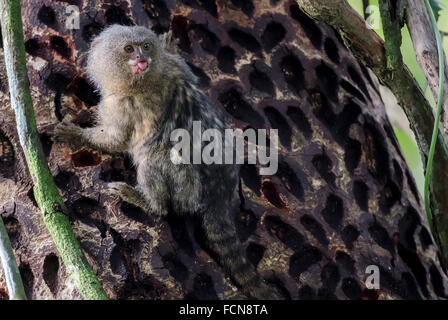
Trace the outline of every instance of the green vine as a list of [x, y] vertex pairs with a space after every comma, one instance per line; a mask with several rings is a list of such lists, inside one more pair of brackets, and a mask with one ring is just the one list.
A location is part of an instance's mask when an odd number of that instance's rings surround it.
[[425, 175], [424, 195], [425, 205], [428, 221], [431, 231], [434, 234], [431, 209], [430, 205], [429, 192], [429, 186], [431, 178], [431, 174], [435, 149], [436, 145], [440, 119], [443, 101], [444, 81], [445, 74], [444, 73], [444, 57], [442, 45], [442, 41], [435, 16], [431, 6], [428, 0], [424, 0], [426, 8], [428, 12], [434, 31], [437, 43], [439, 66], [439, 87], [438, 98], [435, 121], [434, 122], [433, 130], [430, 148], [427, 163]]

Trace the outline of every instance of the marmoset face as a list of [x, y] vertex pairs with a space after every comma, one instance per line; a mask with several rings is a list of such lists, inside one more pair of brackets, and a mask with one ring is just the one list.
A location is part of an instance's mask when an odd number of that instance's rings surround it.
[[133, 27], [117, 25], [112, 25], [99, 34], [92, 43], [88, 56], [87, 65], [87, 71], [91, 80], [95, 82], [99, 89], [113, 91], [116, 88], [124, 89], [136, 84], [153, 72], [157, 72], [157, 65], [159, 58], [160, 42], [156, 34], [149, 29], [144, 27]]

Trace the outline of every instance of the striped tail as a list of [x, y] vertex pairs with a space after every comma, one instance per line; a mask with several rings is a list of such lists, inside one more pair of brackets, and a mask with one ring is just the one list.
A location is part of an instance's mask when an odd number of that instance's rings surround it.
[[207, 212], [202, 217], [202, 225], [204, 229], [207, 240], [207, 245], [212, 252], [216, 257], [218, 261], [236, 284], [242, 289], [243, 293], [251, 299], [268, 300], [277, 300], [282, 298], [275, 288], [268, 286], [257, 272], [252, 264], [248, 262], [243, 247], [238, 238], [235, 227], [231, 220], [229, 215], [224, 212]]

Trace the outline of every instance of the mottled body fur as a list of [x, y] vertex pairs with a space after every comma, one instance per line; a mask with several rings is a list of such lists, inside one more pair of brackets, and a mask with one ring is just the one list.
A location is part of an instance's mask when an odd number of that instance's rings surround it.
[[[170, 158], [170, 151], [173, 145], [169, 136], [174, 129], [183, 128], [191, 133], [194, 119], [201, 121], [202, 129], [214, 128], [223, 132], [226, 125], [220, 111], [212, 106], [208, 99], [198, 87], [198, 81], [182, 58], [171, 50], [165, 38], [160, 39], [149, 29], [142, 27], [127, 27], [114, 25], [102, 32], [94, 41], [88, 55], [87, 70], [89, 77], [101, 91], [102, 99], [99, 107], [98, 122], [96, 127], [82, 129], [65, 120], [55, 128], [55, 140], [87, 145], [109, 152], [126, 152], [131, 155], [137, 171], [137, 186], [133, 187], [123, 183], [110, 183], [108, 191], [116, 194], [124, 200], [154, 214], [165, 215], [171, 210], [178, 214], [196, 214], [201, 221], [209, 249], [217, 256], [220, 263], [248, 297], [262, 299], [280, 298], [276, 290], [266, 285], [246, 258], [243, 248], [237, 236], [232, 213], [236, 210], [239, 169], [237, 165], [173, 164]], [[122, 49], [128, 42], [137, 46], [147, 41], [152, 45], [148, 53], [151, 61], [147, 72], [136, 75], [129, 71], [127, 58]]]

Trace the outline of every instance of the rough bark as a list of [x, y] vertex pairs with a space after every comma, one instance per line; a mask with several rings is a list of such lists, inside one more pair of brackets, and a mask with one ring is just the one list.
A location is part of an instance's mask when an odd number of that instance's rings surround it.
[[38, 135], [27, 73], [25, 49], [21, 13], [21, 5], [19, 0], [5, 1], [1, 0], [0, 5], [1, 25], [3, 32], [4, 59], [8, 78], [11, 106], [14, 111], [20, 143], [26, 157], [27, 166], [33, 181], [33, 194], [43, 216], [44, 222], [66, 267], [84, 298], [89, 299], [107, 299], [105, 292], [87, 261], [80, 246], [76, 239], [67, 216], [67, 210], [48, 167], [46, 158]]
[[[322, 1], [298, 0], [299, 5], [311, 16], [328, 23], [341, 33], [345, 43], [359, 60], [376, 74], [382, 84], [389, 87], [394, 94], [406, 114], [414, 134], [422, 156], [423, 163], [425, 163], [429, 152], [432, 136], [434, 118], [431, 105], [427, 100], [415, 79], [404, 64], [399, 64], [395, 57], [395, 67], [389, 68], [391, 58], [386, 55], [383, 41], [374, 31], [366, 28], [366, 22], [350, 6], [346, 0]], [[448, 264], [448, 250], [447, 245], [448, 225], [444, 216], [448, 210], [448, 189], [446, 183], [448, 176], [448, 158], [447, 137], [443, 130], [439, 129], [434, 160], [431, 185], [431, 202], [432, 214], [435, 218], [434, 225], [436, 240], [442, 252], [443, 263]]]
[[[126, 157], [103, 154], [88, 149], [72, 150], [64, 144], [51, 144], [50, 136], [55, 124], [70, 113], [82, 127], [91, 125], [98, 98], [86, 79], [76, 58], [88, 48], [88, 42], [108, 23], [149, 25], [158, 33], [171, 29], [179, 40], [180, 53], [185, 57], [201, 80], [201, 85], [217, 106], [233, 115], [235, 127], [278, 128], [280, 137], [280, 163], [277, 175], [270, 177], [259, 176], [257, 166], [247, 164], [242, 168], [241, 206], [235, 217], [239, 236], [251, 261], [265, 278], [292, 299], [380, 299], [433, 298], [444, 296], [447, 278], [439, 263], [437, 250], [429, 233], [421, 200], [410, 172], [401, 154], [377, 90], [377, 81], [368, 70], [359, 64], [332, 28], [306, 17], [294, 1], [155, 1], [69, 1], [82, 6], [80, 30], [65, 30], [64, 18], [67, 1], [35, 1], [26, 4], [24, 13], [30, 78], [38, 125], [52, 173], [70, 211], [69, 216], [80, 243], [110, 297], [127, 299], [236, 298], [242, 296], [209, 254], [203, 248], [201, 232], [193, 220], [174, 216], [158, 219], [143, 213], [125, 203], [116, 203], [100, 190], [109, 181], [135, 181], [135, 173]], [[0, 94], [0, 113], [2, 176], [0, 194], [1, 211], [18, 257], [29, 298], [80, 298], [58, 256], [30, 194], [29, 179], [23, 171], [23, 157], [18, 146], [13, 117], [9, 107], [7, 87]], [[367, 290], [365, 269], [369, 265], [378, 265], [381, 273], [381, 290]], [[0, 72], [0, 82], [4, 84], [4, 75]]]

